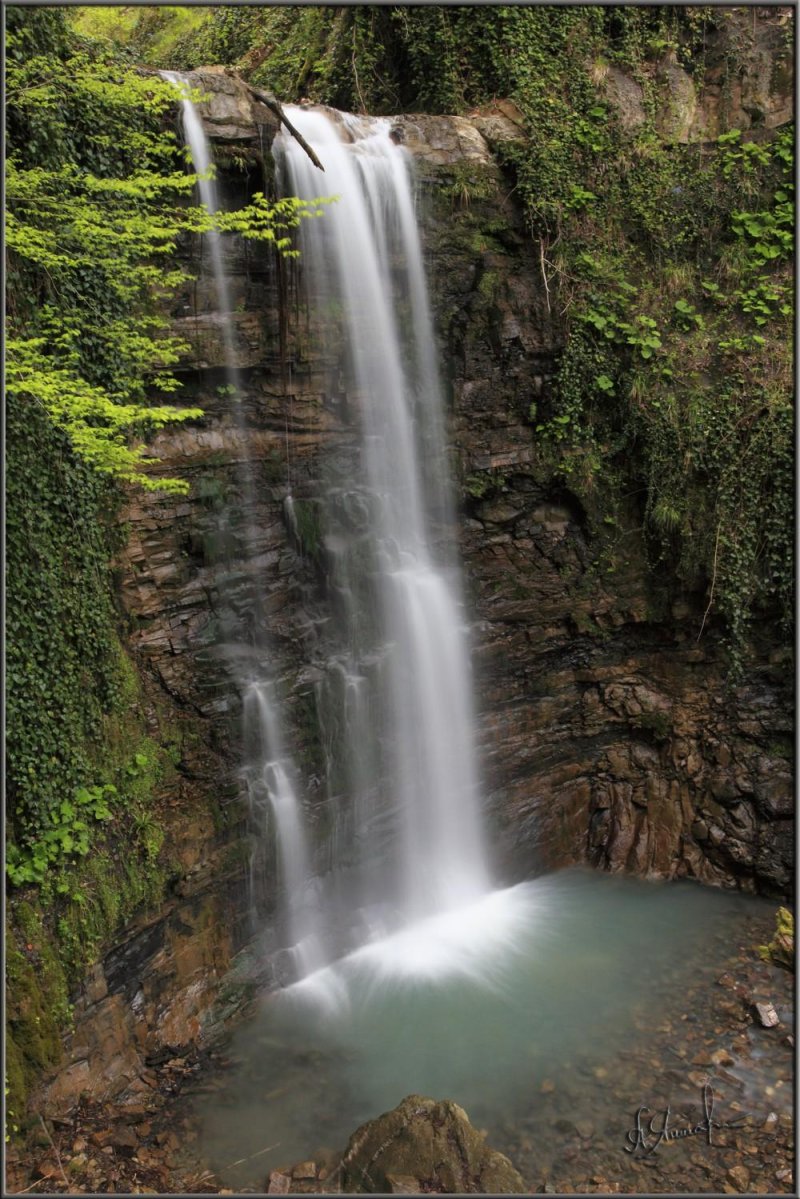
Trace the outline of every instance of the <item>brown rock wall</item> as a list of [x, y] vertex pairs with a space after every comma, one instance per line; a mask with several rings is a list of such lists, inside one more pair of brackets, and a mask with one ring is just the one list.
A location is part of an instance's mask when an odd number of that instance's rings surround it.
[[[549, 469], [535, 442], [531, 408], [551, 387], [563, 336], [535, 255], [487, 141], [519, 135], [512, 114], [500, 111], [467, 118], [401, 118], [405, 145], [417, 156], [423, 184], [423, 216], [460, 492], [460, 538], [473, 639], [477, 729], [498, 866], [509, 876], [577, 861], [653, 877], [689, 876], [714, 884], [785, 894], [792, 875], [791, 711], [780, 657], [754, 642], [745, 683], [728, 693], [713, 624], [697, 643], [702, 613], [697, 596], [681, 596], [671, 610], [655, 587], [641, 539], [641, 514], [632, 507], [612, 532], [581, 501]], [[133, 932], [100, 963], [79, 996], [65, 1066], [46, 1100], [55, 1109], [85, 1091], [97, 1098], [131, 1096], [146, 1085], [146, 1055], [195, 1040], [241, 937], [242, 871], [228, 856], [246, 833], [241, 815], [224, 829], [191, 819], [192, 809], [238, 811], [241, 703], [224, 645], [235, 627], [238, 640], [255, 600], [268, 627], [274, 672], [285, 695], [288, 735], [314, 805], [324, 770], [320, 730], [313, 714], [315, 678], [327, 616], [325, 548], [300, 545], [283, 511], [286, 494], [311, 505], [322, 493], [326, 459], [335, 446], [344, 461], [353, 449], [356, 397], [343, 394], [335, 350], [310, 343], [291, 270], [232, 241], [228, 250], [243, 398], [237, 407], [225, 392], [224, 356], [212, 286], [196, 243], [184, 247], [199, 281], [172, 313], [190, 346], [183, 368], [185, 402], [205, 409], [203, 420], [157, 435], [158, 469], [191, 481], [189, 497], [132, 496], [125, 517], [130, 536], [118, 564], [119, 590], [133, 651], [151, 685], [194, 722], [194, 748], [184, 756], [174, 833], [184, 871], [168, 909]], [[241, 95], [225, 74], [216, 73], [212, 136], [252, 142], [255, 135]], [[493, 182], [494, 195], [466, 205], [453, 190], [452, 166], [466, 160]], [[251, 175], [224, 174], [230, 203], [263, 183], [254, 166]], [[267, 861], [263, 904], [270, 909], [271, 872]]]
[[[696, 596], [678, 597], [670, 611], [654, 584], [641, 538], [641, 513], [632, 507], [612, 532], [601, 528], [602, 495], [593, 512], [554, 475], [537, 448], [530, 409], [551, 387], [563, 336], [535, 258], [489, 148], [474, 120], [414, 116], [396, 121], [424, 179], [423, 207], [442, 354], [449, 373], [450, 419], [464, 514], [460, 535], [473, 633], [481, 744], [490, 808], [505, 853], [520, 873], [574, 859], [663, 878], [686, 874], [711, 882], [780, 891], [789, 884], [791, 790], [787, 754], [789, 729], [779, 667], [754, 647], [748, 683], [728, 695], [714, 629], [695, 644], [702, 616]], [[301, 308], [296, 308], [280, 362], [280, 306], [285, 297], [275, 264], [232, 250], [233, 292], [248, 297], [247, 311], [237, 316], [247, 347], [242, 363], [245, 396], [238, 423], [227, 398], [214, 392], [223, 362], [221, 341], [208, 338], [186, 364], [191, 401], [207, 409], [201, 425], [161, 433], [155, 446], [168, 470], [181, 470], [194, 482], [193, 496], [184, 502], [139, 496], [127, 514], [132, 534], [122, 565], [122, 595], [134, 625], [132, 642], [173, 697], [210, 720], [210, 738], [235, 767], [239, 705], [223, 660], [213, 651], [223, 607], [261, 590], [269, 620], [277, 674], [284, 681], [290, 715], [311, 692], [326, 602], [324, 561], [312, 561], [293, 540], [281, 506], [287, 490], [312, 502], [321, 495], [325, 457], [352, 445], [356, 397], [342, 395], [336, 351], [309, 344]], [[453, 164], [471, 161], [496, 188], [493, 197], [464, 205], [447, 189]], [[321, 771], [319, 732], [306, 723], [291, 730], [311, 777]], [[240, 523], [258, 531], [247, 544], [240, 528], [219, 529], [232, 505]], [[242, 491], [241, 466], [248, 458], [255, 476], [252, 496]]]
[[[707, 39], [703, 60], [694, 60], [691, 68], [684, 65], [675, 49], [670, 49], [650, 71], [649, 83], [656, 108], [656, 129], [663, 141], [681, 144], [712, 141], [728, 129], [740, 129], [748, 137], [757, 138], [761, 133], [792, 121], [794, 113], [793, 53], [791, 33], [794, 10], [787, 6], [751, 6], [725, 9]], [[600, 87], [625, 128], [633, 130], [647, 124], [647, 116], [643, 83], [615, 65], [601, 71]]]

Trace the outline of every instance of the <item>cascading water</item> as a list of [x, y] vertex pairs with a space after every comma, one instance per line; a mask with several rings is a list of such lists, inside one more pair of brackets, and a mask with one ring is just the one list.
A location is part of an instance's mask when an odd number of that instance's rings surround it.
[[[410, 969], [428, 970], [427, 952], [409, 953], [408, 929], [419, 947], [428, 937], [442, 963], [468, 907], [473, 913], [491, 897], [475, 756], [467, 637], [455, 561], [442, 398], [408, 153], [390, 137], [390, 121], [293, 108], [289, 117], [325, 164], [325, 188], [339, 197], [320, 222], [305, 222], [300, 236], [301, 268], [313, 337], [341, 348], [339, 371], [346, 381], [347, 405], [360, 434], [356, 456], [332, 468], [324, 505], [329, 586], [340, 615], [338, 640], [327, 662], [328, 708], [338, 721], [345, 790], [336, 834], [340, 866], [345, 861], [357, 880], [348, 895], [360, 918], [350, 921], [350, 944], [323, 932], [334, 956], [366, 940], [359, 952], [386, 955]], [[319, 175], [297, 142], [281, 134], [274, 145], [285, 192], [309, 199], [319, 194]], [[342, 846], [342, 829], [347, 829], [355, 844]]]
[[[198, 180], [197, 186], [200, 200], [210, 214], [216, 213], [220, 206], [213, 171], [213, 157], [210, 145], [195, 105], [186, 94], [188, 84], [185, 78], [176, 72], [162, 71], [161, 76], [177, 87], [181, 94], [182, 120], [186, 142]], [[205, 243], [209, 250], [217, 298], [217, 311], [220, 317], [222, 336], [225, 351], [227, 384], [233, 396], [238, 397], [240, 393], [240, 381], [236, 364], [236, 349], [233, 325], [231, 318], [232, 308], [227, 276], [224, 263], [222, 236], [217, 230], [209, 230], [205, 235]]]
[[[275, 832], [282, 911], [279, 934], [295, 960], [293, 974], [308, 978], [327, 999], [343, 995], [337, 961], [391, 975], [397, 971], [424, 976], [453, 970], [476, 976], [478, 956], [487, 967], [492, 955], [486, 942], [503, 947], [522, 916], [507, 892], [492, 891], [486, 858], [473, 730], [467, 639], [455, 552], [442, 397], [408, 154], [390, 138], [390, 122], [293, 108], [290, 119], [325, 161], [325, 188], [339, 197], [322, 222], [305, 222], [300, 236], [302, 270], [314, 335], [341, 347], [339, 369], [351, 422], [360, 434], [354, 459], [331, 464], [324, 500], [325, 547], [337, 634], [329, 635], [319, 694], [320, 727], [330, 724], [329, 777], [337, 775], [327, 842], [316, 853], [324, 868], [316, 880], [295, 769], [285, 749], [257, 597], [250, 626], [234, 609], [227, 624], [225, 650], [243, 696], [243, 770], [253, 825], [266, 843], [270, 827]], [[220, 233], [207, 234], [235, 418], [245, 436], [229, 290]], [[287, 192], [310, 200], [318, 194], [320, 175], [296, 140], [280, 134], [274, 146]], [[180, 90], [186, 138], [197, 174], [209, 176], [213, 156], [200, 118], [179, 74], [164, 73]], [[199, 179], [200, 198], [212, 214], [220, 205], [211, 177]], [[241, 461], [246, 510], [252, 511], [253, 475], [246, 450]], [[287, 494], [285, 508], [290, 527], [298, 524], [293, 499]], [[256, 892], [258, 846], [251, 865], [251, 898]]]
[[[250, 863], [250, 914], [254, 932], [258, 925], [259, 874], [263, 872], [262, 852], [271, 823], [277, 840], [279, 887], [283, 899], [284, 937], [295, 958], [295, 974], [302, 976], [322, 965], [312, 920], [313, 892], [307, 837], [297, 792], [294, 767], [284, 747], [274, 685], [270, 678], [268, 646], [258, 577], [244, 605], [225, 605], [226, 579], [220, 579], [220, 622], [225, 642], [213, 648], [226, 656], [242, 694], [244, 762], [242, 773], [246, 785], [251, 821], [256, 837]], [[237, 349], [222, 234], [213, 229], [205, 233], [216, 293], [216, 313], [220, 323], [225, 359], [225, 394], [229, 397], [242, 448], [238, 465], [242, 495], [244, 558], [253, 554], [258, 532], [248, 524], [255, 507], [253, 471], [248, 450], [248, 433], [242, 407], [243, 389], [237, 362]], [[211, 215], [219, 210], [220, 202], [213, 173], [213, 153], [197, 109], [187, 94], [188, 80], [177, 73], [164, 71], [160, 74], [180, 91], [184, 134], [198, 180], [199, 199]]]
[[243, 718], [246, 765], [244, 769], [252, 812], [259, 813], [264, 824], [270, 810], [274, 818], [279, 859], [279, 882], [286, 912], [285, 936], [294, 956], [295, 973], [303, 977], [323, 964], [316, 932], [315, 896], [306, 835], [302, 820], [292, 762], [283, 749], [283, 741], [270, 686], [264, 682], [253, 682], [245, 690], [243, 705]]

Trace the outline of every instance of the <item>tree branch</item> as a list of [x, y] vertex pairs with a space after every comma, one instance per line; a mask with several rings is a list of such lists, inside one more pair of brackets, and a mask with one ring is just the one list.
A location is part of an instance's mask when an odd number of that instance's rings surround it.
[[717, 527], [713, 560], [712, 577], [708, 604], [704, 614], [700, 629], [696, 641], [699, 642], [704, 630], [705, 625], [713, 604], [715, 587], [717, 578], [717, 567], [719, 543], [721, 527], [721, 520]]
[[316, 167], [324, 172], [324, 167], [314, 151], [286, 116], [281, 104], [270, 94], [249, 84], [245, 84], [254, 97], [271, 110], [304, 150]]

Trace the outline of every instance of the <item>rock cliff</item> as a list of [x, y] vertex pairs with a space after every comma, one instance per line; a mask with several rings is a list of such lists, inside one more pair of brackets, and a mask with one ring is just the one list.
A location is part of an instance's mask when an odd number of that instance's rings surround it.
[[[755, 630], [743, 681], [729, 691], [714, 621], [700, 635], [704, 606], [699, 594], [665, 592], [648, 564], [637, 497], [615, 497], [616, 522], [604, 525], [605, 497], [572, 491], [537, 444], [530, 404], [548, 396], [562, 347], [562, 327], [537, 246], [531, 243], [495, 150], [523, 136], [511, 105], [500, 103], [470, 117], [401, 116], [392, 127], [416, 164], [439, 342], [449, 397], [453, 462], [459, 486], [459, 535], [471, 618], [480, 749], [499, 871], [509, 878], [578, 861], [655, 878], [685, 877], [775, 895], [787, 894], [792, 872], [791, 710], [782, 652]], [[196, 278], [170, 315], [191, 348], [182, 366], [183, 403], [205, 409], [202, 421], [161, 432], [153, 445], [158, 471], [187, 478], [193, 487], [186, 499], [138, 493], [124, 514], [130, 536], [116, 566], [130, 647], [150, 683], [193, 723], [198, 750], [183, 772], [186, 813], [194, 786], [233, 813], [225, 832], [196, 822], [174, 909], [140, 928], [99, 966], [78, 1003], [68, 1067], [50, 1092], [55, 1106], [87, 1089], [97, 1097], [137, 1093], [146, 1055], [196, 1038], [223, 971], [247, 935], [241, 918], [247, 831], [239, 800], [240, 701], [220, 645], [232, 612], [240, 619], [260, 592], [291, 739], [306, 782], [308, 803], [322, 807], [324, 753], [315, 697], [324, 638], [328, 562], [314, 519], [326, 455], [355, 444], [336, 354], [308, 341], [303, 315], [302, 268], [230, 237], [226, 246], [243, 402], [237, 419], [226, 390], [221, 319], [199, 240], [180, 249]], [[211, 98], [200, 111], [216, 149], [226, 206], [235, 206], [270, 182], [276, 117], [228, 73], [208, 68], [191, 77]], [[609, 75], [606, 85], [635, 120], [629, 84]], [[260, 904], [270, 911], [273, 867], [266, 861]], [[289, 489], [304, 520], [287, 522], [284, 502]], [[241, 464], [247, 458], [255, 486], [243, 487]], [[674, 63], [665, 62], [665, 77], [677, 88]], [[774, 104], [769, 121], [784, 119]]]
[[[472, 617], [482, 753], [490, 795], [490, 811], [521, 871], [577, 860], [658, 877], [686, 876], [780, 894], [788, 884], [791, 867], [790, 723], [778, 650], [754, 639], [746, 681], [729, 693], [714, 626], [698, 637], [703, 614], [699, 595], [663, 596], [648, 565], [635, 498], [623, 506], [624, 519], [611, 533], [602, 528], [603, 495], [592, 506], [569, 489], [538, 448], [528, 409], [551, 385], [562, 337], [535, 248], [528, 241], [492, 148], [522, 136], [514, 117], [499, 107], [470, 118], [406, 116], [394, 120], [396, 135], [416, 161], [442, 356], [448, 376], [454, 457], [461, 491], [461, 543]], [[166, 472], [181, 471], [195, 486], [184, 502], [139, 496], [126, 513], [132, 536], [121, 561], [122, 593], [136, 650], [174, 698], [206, 719], [210, 738], [235, 771], [239, 711], [223, 662], [213, 656], [220, 610], [253, 585], [264, 586], [275, 655], [312, 790], [322, 766], [313, 700], [314, 662], [326, 584], [325, 546], [298, 543], [282, 513], [287, 489], [313, 512], [326, 454], [353, 441], [335, 355], [307, 343], [300, 307], [287, 323], [286, 297], [298, 306], [295, 270], [234, 243], [228, 255], [250, 456], [258, 480], [249, 514], [237, 478], [243, 435], [224, 394], [219, 321], [203, 273], [176, 322], [194, 348], [186, 366], [187, 402], [202, 404], [207, 415], [200, 425], [161, 433], [154, 447]], [[241, 95], [216, 91], [206, 126], [226, 162], [233, 123], [242, 142], [254, 122], [240, 115]], [[260, 184], [258, 167], [243, 161], [244, 169], [224, 172], [230, 203]], [[239, 530], [247, 523], [259, 529], [259, 539], [244, 558]], [[202, 73], [202, 87], [228, 85], [228, 76]], [[264, 124], [250, 149], [264, 150]]]

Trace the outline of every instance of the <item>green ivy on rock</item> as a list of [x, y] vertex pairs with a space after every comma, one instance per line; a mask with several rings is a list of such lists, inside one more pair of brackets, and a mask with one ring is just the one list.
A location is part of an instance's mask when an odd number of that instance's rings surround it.
[[22, 837], [34, 836], [47, 827], [51, 810], [94, 777], [89, 748], [100, 745], [103, 716], [120, 696], [114, 610], [106, 583], [108, 558], [115, 539], [112, 520], [117, 503], [111, 484], [73, 454], [66, 435], [55, 428], [40, 407], [24, 405], [11, 394], [6, 411], [7, 494], [6, 538], [7, 554], [7, 758], [11, 827]]

